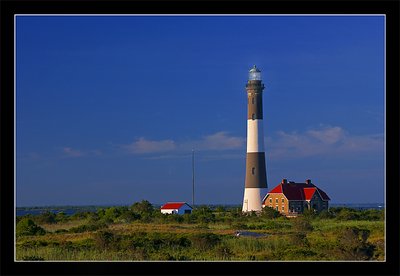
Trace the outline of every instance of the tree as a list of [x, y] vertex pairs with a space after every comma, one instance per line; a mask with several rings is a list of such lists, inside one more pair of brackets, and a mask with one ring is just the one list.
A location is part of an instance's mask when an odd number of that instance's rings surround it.
[[24, 218], [18, 222], [16, 229], [16, 234], [17, 236], [36, 235], [44, 235], [46, 232], [43, 228], [35, 224], [35, 223], [32, 219], [28, 218]]
[[40, 224], [53, 224], [57, 222], [56, 220], [56, 216], [53, 212], [47, 211], [36, 217], [38, 218], [34, 219]]
[[132, 205], [130, 209], [134, 212], [139, 214], [142, 215], [150, 215], [153, 213], [154, 209], [152, 205], [149, 201], [145, 200], [140, 201], [142, 202], [136, 202]]
[[280, 212], [270, 207], [264, 207], [261, 212], [261, 217], [262, 217], [270, 219], [276, 218], [281, 216]]
[[370, 230], [366, 229], [362, 229], [355, 227], [347, 227], [339, 232], [337, 242], [338, 240], [338, 247], [345, 259], [352, 260], [368, 260], [372, 258], [375, 250], [375, 246], [367, 241], [370, 234]]

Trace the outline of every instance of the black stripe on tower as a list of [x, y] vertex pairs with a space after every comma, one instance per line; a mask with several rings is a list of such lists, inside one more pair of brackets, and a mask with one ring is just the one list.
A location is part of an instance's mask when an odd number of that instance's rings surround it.
[[262, 92], [264, 88], [264, 86], [261, 82], [260, 80], [249, 80], [246, 86], [246, 89], [248, 93], [248, 119], [263, 119], [262, 104]]
[[248, 152], [246, 155], [246, 173], [245, 188], [267, 188], [266, 174], [265, 157], [265, 152]]

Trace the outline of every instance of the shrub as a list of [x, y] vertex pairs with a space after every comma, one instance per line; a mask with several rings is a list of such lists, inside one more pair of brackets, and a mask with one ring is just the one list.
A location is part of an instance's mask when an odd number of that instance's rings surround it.
[[289, 240], [291, 243], [292, 244], [298, 246], [309, 246], [309, 241], [308, 241], [306, 233], [302, 232], [298, 232], [300, 233], [295, 233], [289, 236]]
[[216, 255], [219, 258], [224, 260], [228, 260], [235, 255], [234, 254], [230, 248], [224, 245], [220, 245], [215, 249]]
[[310, 221], [303, 217], [297, 217], [292, 220], [293, 224], [293, 228], [295, 232], [308, 232], [313, 230], [313, 226], [311, 225]]
[[121, 214], [118, 219], [118, 221], [125, 223], [129, 223], [138, 220], [142, 219], [141, 218], [140, 214], [134, 212], [130, 210], [127, 210]]
[[206, 250], [210, 249], [218, 244], [220, 241], [221, 240], [219, 236], [215, 234], [211, 233], [199, 233], [201, 234], [196, 234], [192, 236], [189, 238], [191, 241], [193, 246], [198, 249], [203, 251]]
[[261, 212], [261, 217], [270, 219], [277, 218], [281, 216], [282, 216], [280, 212], [270, 207], [264, 207]]
[[95, 246], [98, 248], [103, 250], [110, 247], [115, 238], [113, 233], [108, 231], [98, 231], [100, 232], [96, 232], [94, 236]]
[[345, 259], [354, 260], [367, 260], [371, 259], [374, 254], [375, 246], [367, 241], [367, 240], [371, 232], [367, 229], [362, 229], [355, 227], [347, 227], [341, 230], [338, 235], [337, 242], [338, 240], [338, 247], [342, 255]]
[[150, 215], [153, 213], [154, 209], [152, 205], [149, 201], [145, 200], [140, 201], [142, 202], [137, 202], [133, 204], [130, 208], [132, 211], [141, 215]]
[[58, 222], [63, 222], [68, 221], [69, 218], [68, 217], [65, 212], [60, 212], [56, 214], [55, 217], [55, 221]]
[[17, 225], [16, 228], [16, 234], [17, 236], [34, 235], [44, 235], [46, 232], [43, 228], [35, 224], [35, 222], [31, 219], [27, 218], [23, 218], [25, 219], [20, 220]]
[[319, 213], [318, 214], [318, 218], [323, 219], [331, 219], [335, 217], [334, 213], [331, 212], [327, 210], [323, 210]]
[[340, 208], [334, 209], [335, 211], [337, 221], [338, 220], [345, 220], [343, 221], [352, 220], [358, 220], [360, 217], [360, 215], [358, 211], [353, 209], [342, 207], [344, 208]]
[[196, 221], [199, 223], [206, 223], [215, 222], [216, 220], [212, 210], [207, 206], [200, 206], [193, 210], [193, 216], [196, 217]]
[[77, 212], [73, 214], [70, 218], [72, 220], [84, 219], [88, 217], [89, 216], [91, 212], [85, 211], [84, 212], [80, 211], [82, 212]]
[[35, 219], [36, 223], [41, 224], [53, 224], [57, 222], [56, 220], [56, 216], [53, 212], [47, 211], [37, 216], [36, 217]]

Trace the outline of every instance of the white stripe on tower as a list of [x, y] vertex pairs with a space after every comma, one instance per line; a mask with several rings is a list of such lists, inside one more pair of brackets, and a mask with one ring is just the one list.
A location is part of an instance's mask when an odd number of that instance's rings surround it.
[[254, 119], [256, 120], [249, 119], [247, 125], [247, 152], [264, 152], [263, 131], [263, 120], [261, 119]]

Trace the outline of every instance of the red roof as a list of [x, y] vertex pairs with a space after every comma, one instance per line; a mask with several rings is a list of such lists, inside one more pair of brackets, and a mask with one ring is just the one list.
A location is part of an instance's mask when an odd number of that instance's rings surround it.
[[309, 187], [311, 188], [305, 187], [307, 188], [303, 188], [303, 190], [305, 197], [306, 200], [310, 200], [314, 194], [316, 190], [316, 188], [314, 187]]
[[273, 193], [283, 193], [288, 200], [310, 200], [317, 190], [323, 200], [330, 200], [330, 199], [326, 193], [317, 187], [313, 184], [288, 182], [289, 183], [281, 183], [279, 184], [271, 190], [268, 194]]
[[[185, 204], [187, 203], [184, 202], [169, 202], [165, 204], [160, 208], [163, 209], [179, 209], [181, 207]], [[188, 206], [190, 207], [189, 204]]]

